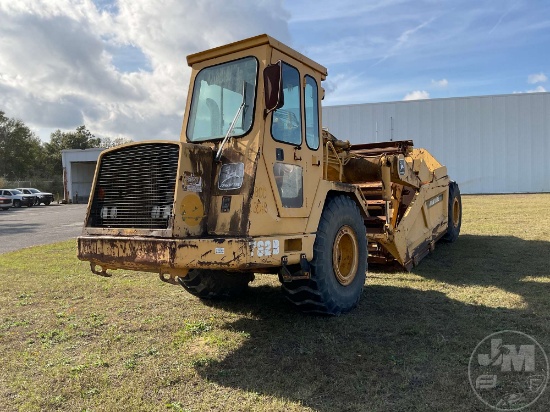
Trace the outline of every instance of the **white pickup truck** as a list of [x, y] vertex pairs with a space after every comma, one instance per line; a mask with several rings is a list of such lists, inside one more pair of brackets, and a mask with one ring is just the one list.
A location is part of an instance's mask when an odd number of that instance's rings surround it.
[[32, 207], [36, 201], [36, 196], [32, 195], [25, 194], [20, 191], [16, 189], [0, 189], [0, 196], [5, 197], [12, 199], [14, 207], [18, 208], [24, 205], [28, 207]]
[[43, 192], [35, 188], [18, 188], [16, 189], [26, 194], [31, 195], [36, 197], [36, 201], [35, 204], [39, 206], [41, 202], [42, 203], [47, 206], [51, 204], [53, 202], [54, 198], [52, 193], [47, 192]]

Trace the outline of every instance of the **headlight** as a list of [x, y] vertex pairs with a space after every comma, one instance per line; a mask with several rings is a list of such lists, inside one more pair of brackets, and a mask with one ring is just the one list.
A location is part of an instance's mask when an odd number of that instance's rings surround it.
[[159, 206], [153, 206], [151, 213], [151, 218], [156, 219], [160, 218], [161, 214], [161, 207]]

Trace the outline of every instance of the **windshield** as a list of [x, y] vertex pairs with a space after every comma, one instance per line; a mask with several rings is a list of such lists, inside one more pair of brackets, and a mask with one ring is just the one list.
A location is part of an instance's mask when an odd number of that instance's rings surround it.
[[12, 189], [11, 192], [15, 194], [22, 194], [22, 193], [21, 191], [16, 189]]
[[215, 139], [220, 139], [224, 137], [244, 100], [245, 104], [241, 114], [237, 118], [231, 136], [241, 136], [247, 133], [252, 125], [256, 89], [257, 69], [257, 61], [253, 56], [202, 69], [196, 77], [194, 86], [187, 131], [188, 140], [194, 142]]
[[32, 193], [40, 193], [40, 191], [36, 189], [32, 188], [29, 188], [31, 189], [27, 189]]

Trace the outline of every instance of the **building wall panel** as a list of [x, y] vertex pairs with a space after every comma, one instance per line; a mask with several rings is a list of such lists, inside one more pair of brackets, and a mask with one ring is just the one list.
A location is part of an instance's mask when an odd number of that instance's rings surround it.
[[460, 184], [462, 193], [501, 193], [550, 192], [550, 93], [527, 93], [522, 94], [408, 101], [323, 107], [323, 126], [337, 137], [355, 143], [378, 142], [388, 140], [414, 140], [416, 147], [425, 147], [439, 160], [448, 167], [450, 176]]

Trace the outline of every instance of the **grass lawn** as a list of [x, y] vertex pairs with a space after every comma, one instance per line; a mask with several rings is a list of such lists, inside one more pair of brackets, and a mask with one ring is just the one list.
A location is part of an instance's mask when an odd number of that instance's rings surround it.
[[[489, 411], [474, 395], [468, 381], [468, 360], [477, 343], [492, 332], [508, 329], [521, 331], [534, 336], [550, 356], [550, 194], [537, 195], [465, 196], [462, 233], [455, 245], [441, 244], [412, 273], [371, 267], [360, 305], [350, 314], [333, 318], [302, 315], [283, 299], [276, 276], [258, 275], [249, 293], [242, 300], [215, 304], [199, 301], [181, 288], [163, 283], [153, 274], [116, 271], [111, 279], [92, 275], [87, 264], [76, 260], [76, 242], [71, 241], [0, 255], [0, 410], [4, 411], [116, 411], [430, 411]], [[549, 411], [550, 388], [529, 411]]]

